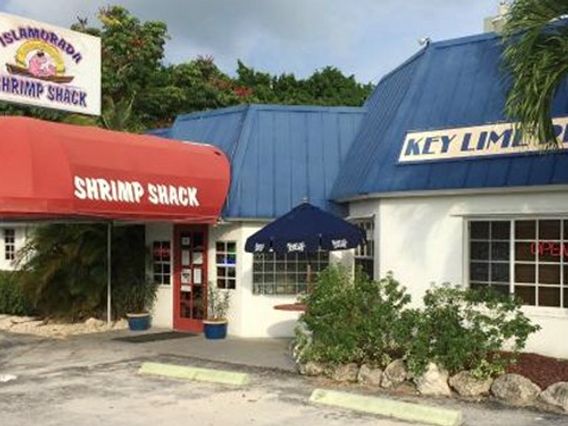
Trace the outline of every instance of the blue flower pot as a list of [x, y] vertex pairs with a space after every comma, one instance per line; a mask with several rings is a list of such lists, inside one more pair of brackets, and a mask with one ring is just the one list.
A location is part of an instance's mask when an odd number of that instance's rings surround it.
[[130, 331], [141, 331], [148, 330], [151, 325], [151, 317], [149, 313], [142, 314], [127, 314], [127, 319]]
[[226, 338], [227, 333], [228, 323], [227, 322], [209, 321], [204, 321], [204, 334], [207, 339], [222, 339]]

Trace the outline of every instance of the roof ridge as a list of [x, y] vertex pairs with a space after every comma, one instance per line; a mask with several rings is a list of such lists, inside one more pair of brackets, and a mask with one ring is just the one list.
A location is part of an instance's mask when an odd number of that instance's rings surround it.
[[180, 121], [184, 121], [190, 119], [203, 116], [220, 115], [238, 112], [249, 109], [252, 104], [240, 104], [226, 107], [196, 111], [188, 113], [182, 114], [178, 114], [174, 122]]

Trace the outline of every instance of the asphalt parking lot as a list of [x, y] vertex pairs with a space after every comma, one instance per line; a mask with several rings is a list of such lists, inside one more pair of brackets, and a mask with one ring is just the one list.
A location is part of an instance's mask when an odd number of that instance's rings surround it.
[[[56, 340], [44, 339], [0, 333], [0, 374], [12, 374], [18, 376], [16, 380], [0, 384], [0, 425], [154, 425], [158, 424], [179, 425], [195, 424], [212, 425], [377, 425], [388, 426], [406, 424], [393, 420], [310, 404], [307, 399], [314, 388], [331, 386], [322, 380], [307, 379], [285, 370], [241, 365], [167, 353], [161, 350], [165, 345], [148, 346], [115, 341], [98, 336]], [[499, 424], [503, 426], [554, 425], [567, 425], [567, 417], [542, 413], [535, 411], [510, 409], [497, 405], [466, 403], [444, 400], [421, 400], [422, 403], [433, 404], [463, 410], [466, 424], [478, 426]], [[252, 382], [242, 388], [165, 378], [142, 376], [136, 372], [144, 361], [164, 362], [176, 364], [248, 372]], [[351, 388], [353, 392], [369, 392], [363, 389]]]

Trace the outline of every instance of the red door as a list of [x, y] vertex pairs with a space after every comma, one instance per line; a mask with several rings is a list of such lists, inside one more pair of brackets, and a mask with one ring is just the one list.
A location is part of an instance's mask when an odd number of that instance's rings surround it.
[[207, 283], [207, 226], [196, 226], [176, 225], [174, 229], [175, 246], [174, 255], [174, 314], [173, 323], [176, 330], [196, 332], [201, 332], [203, 328], [203, 321], [206, 311]]

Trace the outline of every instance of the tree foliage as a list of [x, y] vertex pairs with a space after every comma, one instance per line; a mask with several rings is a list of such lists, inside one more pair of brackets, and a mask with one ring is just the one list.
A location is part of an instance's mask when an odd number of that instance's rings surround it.
[[[92, 316], [101, 316], [106, 310], [107, 254], [107, 228], [105, 224], [53, 224], [34, 228], [33, 233], [27, 244], [18, 254], [21, 268], [17, 280], [22, 289], [25, 299], [29, 301], [38, 313], [45, 316], [77, 320]], [[113, 312], [116, 317], [122, 317], [132, 306], [131, 293], [146, 294], [145, 261], [144, 228], [139, 226], [114, 227], [112, 241], [112, 254], [111, 275], [113, 283]]]
[[504, 28], [505, 52], [505, 61], [514, 79], [506, 103], [506, 112], [513, 120], [518, 121], [520, 131], [549, 148], [559, 148], [559, 143], [555, 137], [551, 116], [551, 105], [560, 83], [568, 74], [568, 26], [566, 22], [558, 19], [568, 17], [568, 0], [516, 0], [513, 4]]

